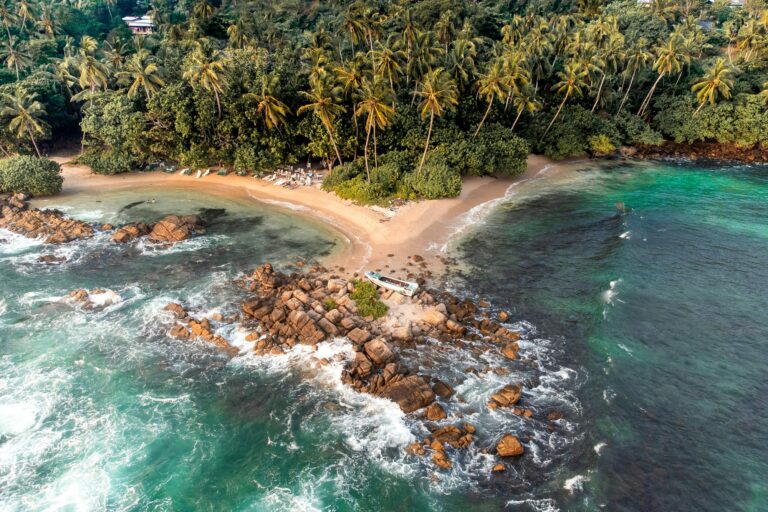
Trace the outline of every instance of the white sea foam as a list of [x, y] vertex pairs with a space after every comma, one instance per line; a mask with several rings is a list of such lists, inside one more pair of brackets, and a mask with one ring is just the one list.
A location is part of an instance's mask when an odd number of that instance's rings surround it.
[[589, 481], [589, 477], [582, 475], [577, 475], [573, 477], [568, 479], [567, 479], [563, 485], [563, 489], [567, 491], [572, 494], [584, 490], [584, 483]]
[[37, 420], [37, 412], [33, 404], [29, 403], [19, 402], [4, 403], [0, 402], [0, 435], [17, 434], [26, 430], [34, 426]]
[[630, 231], [626, 231], [619, 235], [620, 240], [621, 239], [625, 239], [627, 240], [631, 238], [631, 233]]
[[0, 316], [3, 316], [7, 311], [7, 303], [5, 299], [4, 298], [0, 298]]
[[599, 455], [600, 455], [602, 451], [607, 445], [607, 443], [605, 442], [598, 442], [593, 448], [596, 454]]
[[218, 234], [220, 235], [209, 235], [191, 238], [186, 240], [174, 243], [169, 246], [165, 244], [158, 245], [142, 239], [135, 244], [143, 256], [164, 256], [164, 255], [198, 251], [202, 249], [213, 247], [218, 244], [229, 240], [229, 236]]
[[622, 282], [621, 278], [616, 280], [610, 281], [609, 285], [609, 289], [604, 292], [602, 296], [603, 300], [606, 304], [613, 304], [615, 298], [618, 294], [618, 285]]
[[0, 228], [0, 239], [6, 240], [0, 244], [0, 255], [12, 255], [24, 252], [35, 247], [42, 246], [43, 242], [42, 239], [34, 238], [28, 238], [4, 229]]
[[551, 499], [525, 499], [523, 500], [511, 500], [506, 503], [506, 505], [518, 506], [525, 505], [532, 507], [537, 512], [559, 512], [560, 509], [556, 506], [556, 502]]
[[298, 211], [305, 212], [310, 210], [309, 208], [303, 205], [290, 202], [286, 201], [275, 200], [263, 198], [256, 198], [261, 202], [274, 206], [281, 208], [288, 209], [294, 211]]

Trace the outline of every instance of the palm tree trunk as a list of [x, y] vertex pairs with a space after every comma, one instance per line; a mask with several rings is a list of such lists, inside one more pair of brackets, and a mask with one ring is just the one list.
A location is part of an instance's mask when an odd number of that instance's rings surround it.
[[623, 107], [627, 100], [633, 84], [634, 79], [636, 75], [637, 67], [635, 67], [626, 91], [624, 96], [614, 117], [618, 117]]
[[424, 151], [421, 160], [419, 168], [416, 174], [420, 174], [424, 165], [429, 146], [431, 135], [433, 124], [434, 115], [434, 111], [430, 111], [430, 121], [427, 138]]
[[606, 76], [604, 72], [602, 78], [603, 79], [601, 79], [596, 98], [591, 111], [592, 112], [594, 113], [598, 105], [604, 83]]
[[568, 91], [555, 114], [541, 138], [542, 141], [546, 136], [557, 118], [559, 115], [569, 96], [570, 92], [571, 91]]
[[356, 101], [353, 101], [353, 115], [353, 119], [355, 127], [355, 141], [354, 156], [353, 160], [357, 158], [357, 154], [359, 143], [359, 125], [357, 117], [354, 113], [357, 112], [357, 105]]
[[483, 117], [476, 130], [474, 134], [474, 137], [476, 137], [490, 112], [494, 100], [494, 96], [492, 95], [489, 101], [488, 106]]
[[515, 119], [511, 128], [511, 131], [514, 131], [516, 125], [521, 117], [522, 113], [523, 113], [524, 109], [521, 109], [518, 113]]
[[33, 134], [29, 128], [27, 128], [27, 131], [35, 150], [38, 157], [39, 158], [41, 158], [41, 154], [39, 149], [37, 145]]
[[378, 169], [377, 145], [376, 130], [376, 124], [374, 121], [373, 128], [374, 149], [374, 154], [375, 168]]
[[326, 129], [329, 135], [329, 137], [333, 146], [340, 165], [343, 164], [341, 157], [330, 127], [326, 125]]
[[365, 146], [364, 151], [364, 156], [366, 168], [367, 180], [369, 184], [371, 181], [369, 166], [368, 155], [368, 149], [371, 130], [370, 123], [367, 128], [367, 133]]
[[665, 74], [663, 71], [659, 75], [640, 107], [637, 114], [639, 116], [643, 114], [647, 108], [649, 104], [656, 87]]
[[213, 90], [215, 98], [217, 108], [218, 118], [222, 117], [221, 116], [221, 106], [219, 97], [218, 93], [215, 88]]

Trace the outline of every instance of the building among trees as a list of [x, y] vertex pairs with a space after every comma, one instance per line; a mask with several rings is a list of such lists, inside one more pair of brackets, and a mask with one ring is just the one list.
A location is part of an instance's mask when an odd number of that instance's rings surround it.
[[154, 26], [151, 16], [144, 15], [139, 17], [133, 16], [128, 16], [121, 18], [128, 26], [132, 33], [137, 34], [152, 34]]

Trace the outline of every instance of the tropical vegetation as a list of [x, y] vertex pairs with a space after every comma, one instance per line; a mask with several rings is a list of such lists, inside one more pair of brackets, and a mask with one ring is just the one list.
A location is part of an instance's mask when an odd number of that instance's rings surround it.
[[[99, 173], [125, 172], [160, 160], [193, 167], [217, 165], [256, 173], [320, 158], [331, 170], [325, 188], [361, 202], [380, 202], [392, 197], [445, 197], [459, 194], [462, 175], [513, 174], [523, 171], [529, 150], [560, 158], [611, 153], [623, 145], [655, 145], [666, 139], [687, 143], [705, 141], [749, 147], [768, 146], [768, 7], [765, 0], [747, 0], [736, 6], [725, 0], [623, 0], [527, 1], [395, 0], [357, 1], [249, 0], [0, 0], [0, 151], [7, 155], [28, 153], [43, 156], [55, 140], [71, 137], [83, 146], [82, 160]], [[132, 35], [122, 19], [123, 15], [151, 15], [155, 25], [152, 35]]]

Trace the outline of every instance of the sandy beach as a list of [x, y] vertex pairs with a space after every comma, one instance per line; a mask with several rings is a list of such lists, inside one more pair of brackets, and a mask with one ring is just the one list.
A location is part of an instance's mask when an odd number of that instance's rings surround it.
[[453, 235], [467, 223], [467, 217], [490, 202], [503, 198], [512, 186], [533, 179], [544, 169], [557, 165], [545, 157], [530, 155], [526, 172], [514, 178], [470, 177], [465, 179], [459, 198], [412, 202], [393, 210], [360, 206], [315, 187], [283, 188], [262, 180], [248, 177], [210, 175], [204, 178], [158, 172], [141, 172], [112, 176], [93, 175], [88, 167], [70, 163], [72, 155], [52, 156], [62, 167], [64, 183], [62, 194], [71, 195], [85, 190], [102, 189], [115, 189], [138, 186], [169, 186], [202, 190], [210, 194], [245, 195], [256, 200], [325, 222], [341, 233], [350, 243], [328, 263], [339, 265], [350, 271], [358, 271], [364, 268], [386, 269], [395, 274], [407, 264], [408, 258], [418, 254], [426, 259], [431, 268], [442, 265], [441, 250]]

